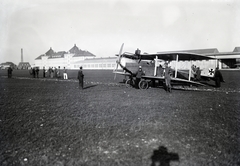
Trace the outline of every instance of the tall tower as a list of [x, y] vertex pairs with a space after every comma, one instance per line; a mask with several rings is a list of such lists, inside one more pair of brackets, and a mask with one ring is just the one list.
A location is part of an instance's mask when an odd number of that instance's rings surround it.
[[21, 47], [21, 62], [23, 62], [23, 49]]

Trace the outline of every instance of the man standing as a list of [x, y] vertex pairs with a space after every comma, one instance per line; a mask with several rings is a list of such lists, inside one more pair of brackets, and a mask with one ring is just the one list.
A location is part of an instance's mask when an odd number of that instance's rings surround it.
[[45, 67], [43, 67], [43, 78], [45, 78], [45, 74], [46, 72]]
[[157, 74], [161, 77], [163, 77], [164, 70], [161, 64], [160, 63], [158, 70], [159, 68], [159, 74]]
[[78, 74], [79, 86], [80, 87], [78, 88], [83, 90], [83, 85], [84, 81], [83, 83], [84, 75], [82, 69], [82, 67], [80, 67], [80, 71], [79, 69]]
[[35, 68], [34, 66], [32, 70], [33, 78], [35, 78], [36, 72]]
[[36, 67], [36, 77], [39, 78], [39, 69], [40, 68]]
[[221, 73], [219, 70], [218, 66], [215, 71], [214, 77], [215, 81], [215, 84], [217, 88], [221, 87], [221, 82], [225, 82]]
[[57, 73], [57, 77], [59, 80], [60, 76], [60, 66], [58, 66]]
[[142, 77], [144, 74], [143, 70], [142, 72], [142, 68], [140, 65], [139, 68], [137, 72], [136, 73], [136, 85], [135, 85], [138, 90], [139, 88], [139, 82], [140, 82]]
[[164, 76], [165, 80], [166, 90], [167, 92], [171, 92], [171, 70], [169, 66], [168, 67], [168, 63], [165, 63], [166, 67], [165, 65], [165, 78]]
[[66, 71], [65, 66], [63, 72], [63, 77], [64, 79], [68, 79], [67, 70]]
[[13, 71], [11, 67], [11, 65], [8, 69], [8, 78], [11, 78], [12, 76], [12, 71]]

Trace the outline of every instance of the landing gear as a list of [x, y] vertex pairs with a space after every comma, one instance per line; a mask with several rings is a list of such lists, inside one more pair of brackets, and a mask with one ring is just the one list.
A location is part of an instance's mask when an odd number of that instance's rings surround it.
[[138, 85], [140, 89], [147, 89], [148, 87], [148, 82], [146, 80], [142, 80], [138, 83], [140, 84]]
[[126, 87], [134, 87], [135, 85], [135, 83], [133, 79], [127, 79], [125, 83]]

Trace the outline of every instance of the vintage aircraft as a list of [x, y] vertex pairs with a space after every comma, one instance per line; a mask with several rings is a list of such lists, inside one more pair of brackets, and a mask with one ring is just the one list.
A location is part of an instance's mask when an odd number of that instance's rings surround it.
[[[127, 86], [135, 84], [134, 82], [135, 73], [140, 65], [145, 73], [138, 85], [140, 89], [146, 89], [149, 87], [149, 83], [152, 83], [154, 87], [156, 81], [163, 84], [165, 80], [164, 77], [164, 73], [159, 75], [159, 68], [162, 66], [163, 70], [166, 63], [170, 64], [172, 72], [171, 80], [172, 84], [196, 86], [204, 86], [206, 85], [199, 80], [215, 80], [214, 74], [217, 62], [216, 58], [207, 57], [199, 54], [184, 52], [167, 52], [151, 54], [141, 54], [138, 48], [135, 53], [129, 53], [125, 52], [122, 54], [124, 44], [122, 44], [116, 63], [116, 67], [113, 73], [115, 73], [115, 79], [117, 74], [123, 75], [126, 77], [130, 77], [125, 81]], [[197, 68], [193, 63], [197, 63], [201, 68]], [[174, 67], [171, 66], [174, 65]], [[198, 70], [198, 72], [195, 71]]]

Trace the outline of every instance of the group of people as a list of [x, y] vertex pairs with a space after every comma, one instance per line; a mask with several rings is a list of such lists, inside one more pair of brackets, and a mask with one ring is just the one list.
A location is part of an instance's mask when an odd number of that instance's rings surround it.
[[163, 77], [164, 77], [165, 81], [165, 88], [167, 92], [171, 92], [172, 87], [171, 85], [171, 81], [172, 71], [169, 65], [168, 66], [168, 62], [167, 61], [164, 65], [164, 67], [160, 64], [158, 68], [158, 76]]
[[[171, 87], [172, 89], [171, 83], [171, 79], [172, 71], [169, 65], [167, 64], [169, 63], [165, 63], [165, 67], [163, 68], [160, 64], [159, 69], [159, 74], [162, 78], [163, 76], [165, 80], [165, 88], [167, 92], [171, 92]], [[144, 71], [143, 71], [141, 66], [139, 66], [138, 70], [135, 75], [136, 79], [135, 82], [135, 86], [138, 90], [139, 88], [139, 83], [141, 80], [143, 75], [144, 77], [145, 73]], [[131, 77], [133, 77], [132, 75]]]
[[[60, 65], [57, 69], [56, 66], [53, 70], [53, 67], [49, 67], [49, 68], [47, 71], [44, 66], [43, 69], [43, 78], [46, 78], [48, 76], [50, 78], [61, 78], [60, 69]], [[38, 67], [34, 67], [29, 70], [30, 75], [34, 78], [39, 78], [39, 71], [40, 71]], [[63, 79], [68, 79], [67, 71], [64, 66], [63, 73]]]
[[191, 68], [192, 77], [194, 81], [200, 81], [201, 79], [201, 72], [200, 67], [195, 66], [197, 65], [192, 65]]
[[[45, 79], [48, 72], [48, 77], [51, 78], [61, 78], [60, 69], [60, 65], [57, 69], [56, 66], [53, 70], [53, 67], [49, 67], [49, 68], [47, 71], [44, 66], [43, 68], [43, 79], [44, 77]], [[78, 74], [77, 78], [79, 81], [79, 88], [82, 89], [83, 89], [84, 84], [84, 80], [83, 80], [84, 78], [83, 69], [81, 66], [79, 72], [78, 70]], [[33, 75], [34, 78], [39, 78], [39, 68], [37, 67], [33, 67], [35, 68], [31, 68], [29, 72], [30, 72], [30, 75]], [[68, 79], [67, 69], [64, 66], [63, 71], [63, 79]], [[9, 74], [8, 74], [10, 79], [11, 75]], [[10, 68], [9, 71], [8, 73], [10, 73]]]
[[38, 67], [34, 67], [29, 70], [30, 75], [32, 75], [34, 79], [35, 78], [39, 78], [39, 68]]

